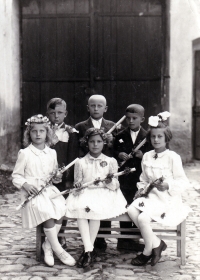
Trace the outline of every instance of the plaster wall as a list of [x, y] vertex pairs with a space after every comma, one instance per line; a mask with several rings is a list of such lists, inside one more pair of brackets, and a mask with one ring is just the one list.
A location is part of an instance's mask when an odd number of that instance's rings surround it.
[[0, 2], [0, 26], [1, 30], [0, 35], [0, 115], [1, 113], [0, 122], [0, 165], [3, 163], [11, 163], [16, 160], [16, 156], [20, 146], [20, 42], [19, 11], [18, 0], [4, 0]]
[[200, 0], [171, 0], [170, 3], [170, 79], [169, 104], [171, 115], [170, 120], [170, 124], [173, 134], [173, 140], [170, 145], [171, 149], [180, 154], [184, 162], [190, 161], [193, 155], [192, 152], [193, 149], [192, 144], [192, 134], [193, 130], [192, 123], [193, 90], [193, 41], [198, 38], [200, 38]]

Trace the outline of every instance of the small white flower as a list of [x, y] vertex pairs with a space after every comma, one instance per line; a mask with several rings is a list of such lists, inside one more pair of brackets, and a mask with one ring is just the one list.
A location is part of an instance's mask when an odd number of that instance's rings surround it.
[[29, 122], [30, 122], [30, 118], [26, 121]]
[[158, 116], [151, 116], [150, 118], [149, 116], [148, 123], [149, 125], [153, 127], [157, 127], [158, 126], [159, 118]]
[[48, 122], [49, 120], [46, 116], [42, 118], [43, 123], [44, 122]]
[[28, 122], [25, 122], [25, 125], [28, 125]]
[[160, 113], [159, 112], [158, 116], [161, 116], [162, 120], [164, 121], [168, 120], [166, 119], [169, 118], [171, 114], [167, 111], [164, 112]]
[[124, 142], [123, 139], [120, 139], [119, 142], [122, 143]]
[[39, 114], [36, 116], [39, 118], [43, 118], [43, 115]]

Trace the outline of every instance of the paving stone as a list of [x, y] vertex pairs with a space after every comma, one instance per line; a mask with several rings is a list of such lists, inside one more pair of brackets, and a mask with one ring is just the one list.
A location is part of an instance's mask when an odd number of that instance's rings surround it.
[[16, 226], [17, 225], [12, 224], [4, 223], [2, 224], [0, 224], [0, 228], [12, 228]]
[[13, 261], [5, 259], [0, 259], [0, 265], [5, 265], [14, 263], [13, 262]]
[[7, 250], [8, 248], [8, 246], [4, 246], [0, 245], [0, 250]]
[[33, 276], [35, 277], [31, 277], [30, 280], [42, 280], [44, 279], [38, 276]]
[[173, 279], [174, 280], [192, 280], [192, 276], [190, 275], [176, 275], [178, 276], [174, 276]]
[[34, 259], [28, 258], [20, 258], [16, 260], [15, 263], [21, 264], [29, 266], [35, 265], [40, 263], [38, 262]]
[[69, 269], [64, 269], [59, 273], [64, 274], [66, 274], [68, 277], [71, 273], [71, 275], [79, 275], [79, 272], [75, 270]]
[[2, 267], [0, 267], [0, 272], [8, 272], [13, 271], [18, 272], [23, 270], [24, 266], [20, 264], [16, 264], [18, 265], [5, 265]]
[[30, 276], [17, 276], [19, 277], [14, 277], [10, 279], [12, 280], [28, 280], [32, 277]]
[[41, 272], [54, 272], [54, 273], [58, 271], [58, 269], [52, 267], [40, 266], [34, 266], [29, 268], [25, 271], [30, 272], [38, 272], [36, 271]]
[[134, 272], [132, 270], [122, 269], [116, 269], [116, 275], [125, 275], [123, 276], [127, 275], [131, 276], [129, 275], [134, 275]]
[[133, 271], [134, 267], [133, 265], [125, 264], [120, 264], [115, 266], [116, 268], [127, 269], [132, 269]]

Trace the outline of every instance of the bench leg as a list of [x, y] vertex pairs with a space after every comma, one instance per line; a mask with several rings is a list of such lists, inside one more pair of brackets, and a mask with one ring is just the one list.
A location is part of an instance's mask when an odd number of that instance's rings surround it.
[[39, 261], [41, 260], [41, 254], [42, 238], [42, 234], [41, 236], [42, 230], [42, 225], [38, 225], [36, 229], [36, 260]]
[[[180, 257], [181, 257], [181, 240], [177, 240], [177, 256]], [[180, 223], [177, 227], [177, 236], [180, 236], [181, 238], [181, 225]]]
[[184, 220], [181, 224], [181, 264], [184, 265], [186, 264], [186, 252], [185, 254], [186, 250], [186, 220]]

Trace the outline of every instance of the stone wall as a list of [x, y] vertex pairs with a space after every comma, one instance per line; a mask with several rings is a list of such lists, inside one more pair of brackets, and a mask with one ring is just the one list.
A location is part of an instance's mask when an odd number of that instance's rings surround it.
[[170, 111], [172, 115], [170, 119], [170, 124], [173, 134], [173, 140], [170, 147], [178, 153], [180, 154], [184, 162], [190, 161], [193, 156], [192, 152], [193, 148], [192, 131], [193, 133], [192, 120], [193, 92], [193, 41], [198, 38], [200, 38], [200, 0], [171, 0], [170, 3], [170, 73], [170, 91], [169, 95], [170, 101]]
[[1, 115], [0, 120], [0, 156], [0, 165], [3, 163], [13, 163], [16, 159], [17, 152], [20, 146], [20, 39], [19, 16], [19, 9], [18, 0], [4, 0], [0, 2], [0, 25], [1, 29], [0, 36], [0, 111]]

